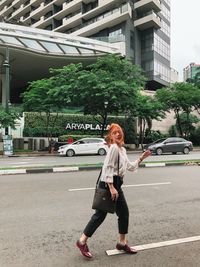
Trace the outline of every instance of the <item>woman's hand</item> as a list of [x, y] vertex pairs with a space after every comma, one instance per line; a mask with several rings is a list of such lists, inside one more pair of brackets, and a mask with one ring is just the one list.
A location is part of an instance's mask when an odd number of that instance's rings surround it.
[[146, 150], [140, 157], [140, 159], [139, 157], [140, 162], [151, 155], [152, 155], [152, 152], [150, 150]]
[[114, 184], [109, 184], [109, 188], [111, 195], [111, 199], [114, 201], [116, 201], [119, 195], [118, 192], [113, 185]]

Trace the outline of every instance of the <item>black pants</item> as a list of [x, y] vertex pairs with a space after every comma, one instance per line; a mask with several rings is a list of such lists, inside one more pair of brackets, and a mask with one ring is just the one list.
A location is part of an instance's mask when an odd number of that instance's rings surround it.
[[[115, 188], [117, 189], [119, 196], [117, 200], [116, 207], [116, 213], [118, 217], [118, 228], [119, 234], [127, 234], [128, 232], [129, 216], [129, 212], [126, 200], [123, 192], [121, 188], [122, 183], [119, 176], [114, 176], [114, 181], [113, 183]], [[83, 232], [87, 237], [91, 237], [96, 230], [102, 223], [106, 217], [107, 213], [102, 211], [96, 210], [95, 212], [86, 226]], [[104, 189], [106, 185], [104, 182], [100, 182], [100, 187], [104, 187]], [[108, 191], [109, 189], [107, 185]]]

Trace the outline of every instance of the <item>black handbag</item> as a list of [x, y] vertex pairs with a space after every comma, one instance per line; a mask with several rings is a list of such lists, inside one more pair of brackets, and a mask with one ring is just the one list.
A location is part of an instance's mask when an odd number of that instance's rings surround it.
[[[111, 194], [107, 184], [105, 182], [105, 188], [103, 188], [99, 187], [100, 182], [100, 178], [102, 170], [101, 171], [98, 178], [96, 183], [95, 192], [93, 200], [92, 209], [103, 211], [109, 213], [115, 213], [116, 209], [116, 200], [112, 200], [111, 198]], [[119, 173], [119, 155], [118, 157], [118, 175]]]

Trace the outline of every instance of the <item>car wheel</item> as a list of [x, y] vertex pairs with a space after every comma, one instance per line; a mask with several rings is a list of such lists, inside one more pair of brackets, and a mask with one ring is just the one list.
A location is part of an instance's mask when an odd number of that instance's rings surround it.
[[183, 151], [184, 154], [189, 154], [189, 152], [190, 152], [188, 147], [185, 147]]
[[157, 148], [156, 151], [157, 156], [158, 155], [162, 155], [163, 151], [162, 152], [162, 148]]
[[66, 156], [71, 157], [75, 155], [75, 154], [74, 150], [70, 149], [68, 151], [67, 149]]
[[106, 150], [102, 148], [98, 150], [98, 154], [102, 156], [106, 154]]

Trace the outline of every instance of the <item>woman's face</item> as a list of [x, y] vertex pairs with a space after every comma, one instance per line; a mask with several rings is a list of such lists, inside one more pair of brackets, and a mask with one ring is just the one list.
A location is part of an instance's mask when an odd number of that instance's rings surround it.
[[111, 134], [113, 142], [116, 142], [121, 139], [121, 131], [119, 130], [114, 130]]

